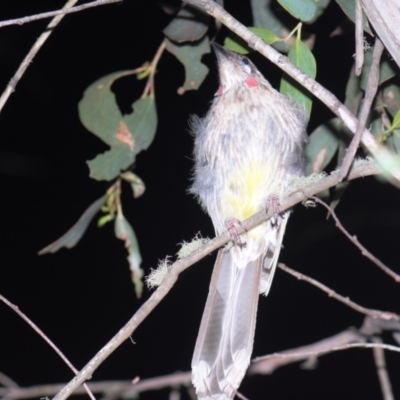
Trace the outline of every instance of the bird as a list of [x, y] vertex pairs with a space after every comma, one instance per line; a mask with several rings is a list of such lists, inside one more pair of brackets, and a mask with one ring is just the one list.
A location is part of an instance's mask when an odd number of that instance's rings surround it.
[[[281, 94], [271, 86], [247, 56], [230, 51], [214, 42], [213, 46], [217, 59], [220, 84], [206, 117], [191, 116], [190, 129], [194, 138], [194, 170], [190, 192], [194, 195], [211, 218], [217, 235], [229, 230], [234, 245], [219, 250], [212, 275], [209, 292], [198, 335], [192, 360], [192, 381], [199, 399], [226, 400], [233, 399], [249, 365], [253, 346], [259, 293], [268, 294], [281, 248], [282, 241], [290, 211], [280, 212], [280, 199], [292, 180], [305, 174], [305, 163], [304, 148], [307, 141], [306, 127], [308, 118], [304, 109], [289, 97]], [[269, 206], [275, 209], [273, 218], [240, 236], [236, 233], [243, 220]]]

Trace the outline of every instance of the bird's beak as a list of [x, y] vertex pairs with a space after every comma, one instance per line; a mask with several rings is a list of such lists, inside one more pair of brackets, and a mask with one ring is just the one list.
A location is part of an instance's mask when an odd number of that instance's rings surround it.
[[218, 63], [220, 63], [226, 60], [232, 59], [232, 52], [226, 49], [222, 46], [215, 42], [212, 42], [211, 44], [217, 57]]

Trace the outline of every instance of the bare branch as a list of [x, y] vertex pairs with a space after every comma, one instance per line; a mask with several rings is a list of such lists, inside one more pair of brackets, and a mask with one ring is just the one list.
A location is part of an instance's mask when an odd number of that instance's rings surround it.
[[[0, 294], [0, 300], [2, 301], [14, 311], [34, 330], [38, 333], [39, 336], [43, 338], [46, 342], [58, 355], [67, 365], [76, 375], [78, 371], [55, 344], [47, 337], [41, 329], [22, 312], [21, 312], [17, 306], [12, 303]], [[90, 391], [86, 384], [84, 384], [85, 389], [88, 394], [92, 400], [96, 400], [92, 393]], [[9, 384], [12, 385], [13, 381], [9, 379]], [[4, 380], [5, 375], [2, 375]], [[17, 384], [14, 382], [15, 386]]]
[[153, 97], [154, 95], [154, 78], [156, 71], [157, 65], [166, 47], [166, 42], [167, 41], [163, 40], [158, 49], [150, 65], [151, 71], [149, 76], [143, 93], [141, 97], [142, 98], [143, 98], [147, 97], [149, 92], [150, 92]]
[[[389, 321], [366, 316], [361, 329], [350, 328], [333, 336], [311, 344], [254, 359], [246, 374], [251, 375], [258, 373], [263, 374], [269, 374], [278, 368], [288, 364], [305, 360], [310, 364], [314, 364], [318, 357], [335, 351], [358, 347], [380, 349], [386, 349], [394, 351], [400, 351], [399, 347], [378, 343], [366, 343], [368, 337], [378, 335], [384, 330], [391, 330], [400, 331], [400, 323], [395, 321]], [[185, 385], [190, 391], [191, 371], [147, 379], [140, 381], [137, 377], [132, 381], [112, 381], [94, 382], [87, 384], [94, 393], [112, 394], [117, 393], [125, 398], [131, 398], [141, 392]], [[59, 392], [66, 384], [57, 384], [53, 385], [41, 385], [23, 388], [19, 387], [0, 388], [0, 396], [9, 399], [23, 399], [35, 397], [51, 396]], [[84, 393], [83, 387], [77, 387], [73, 394], [79, 395]]]
[[280, 367], [296, 362], [306, 360], [310, 363], [315, 362], [317, 357], [331, 352], [333, 348], [339, 347], [354, 342], [365, 342], [366, 338], [354, 329], [349, 329], [335, 335], [312, 344], [291, 349], [265, 356], [256, 358], [252, 362], [247, 372], [249, 375], [260, 374], [269, 374]]
[[[54, 11], [42, 13], [26, 17], [19, 18], [0, 22], [0, 28], [7, 26], [14, 25], [22, 25], [31, 22], [56, 16], [64, 16], [64, 15], [81, 11], [91, 8], [107, 4], [117, 3], [118, 2], [122, 2], [122, 0], [97, 0], [90, 3], [84, 4], [79, 6], [66, 8], [66, 6], [62, 9]], [[75, 4], [77, 1], [72, 2]]]
[[[308, 90], [321, 101], [336, 115], [341, 119], [351, 132], [355, 133], [357, 128], [358, 122], [357, 118], [330, 92], [321, 85], [293, 65], [288, 59], [273, 48], [265, 43], [262, 39], [254, 34], [242, 24], [235, 19], [213, 0], [186, 0], [186, 3], [199, 7], [221, 22], [237, 35], [246, 41], [250, 47], [258, 51]], [[396, 179], [395, 184], [400, 187], [400, 169], [394, 155], [386, 148], [376, 140], [369, 130], [364, 128], [361, 139], [363, 144], [368, 150], [379, 162], [384, 161], [391, 160], [393, 167], [390, 172]]]
[[337, 227], [341, 230], [344, 234], [356, 247], [360, 249], [362, 255], [370, 260], [382, 270], [391, 277], [398, 283], [400, 282], [400, 276], [388, 267], [381, 261], [370, 252], [360, 243], [355, 235], [351, 235], [344, 227], [341, 223], [335, 212], [333, 208], [328, 205], [320, 199], [316, 197], [311, 196], [316, 202], [322, 205], [327, 209], [334, 219]]
[[362, 67], [364, 62], [364, 38], [362, 22], [362, 8], [360, 0], [356, 0], [355, 3], [355, 42], [356, 46], [355, 71], [356, 76], [360, 76], [362, 71]]
[[[394, 400], [394, 396], [392, 390], [388, 372], [386, 366], [385, 358], [384, 353], [384, 349], [380, 347], [373, 348], [374, 359], [377, 370], [378, 377], [380, 382], [382, 392], [384, 400]], [[372, 339], [374, 343], [382, 344], [382, 341], [380, 337], [375, 337]]]
[[[226, 232], [212, 240], [188, 256], [175, 262], [169, 267], [169, 271], [159, 287], [126, 324], [85, 366], [76, 377], [74, 377], [54, 398], [54, 400], [63, 400], [70, 396], [78, 386], [91, 377], [100, 364], [121, 344], [127, 339], [168, 293], [178, 279], [179, 274], [209, 254], [230, 241], [230, 235]], [[334, 171], [331, 175], [327, 176], [315, 181], [308, 181], [306, 177], [304, 187], [295, 189], [292, 193], [288, 194], [281, 202], [281, 209], [283, 211], [292, 207], [296, 204], [307, 199], [310, 196], [337, 184], [338, 180], [338, 172]], [[243, 222], [243, 226], [237, 228], [238, 234], [241, 234], [268, 220], [274, 214], [272, 209], [267, 212], [263, 211], [259, 212]], [[350, 172], [348, 180], [378, 173], [376, 165], [372, 162], [365, 162], [354, 166]]]
[[[370, 68], [365, 96], [356, 131], [344, 158], [340, 169], [339, 178], [342, 181], [346, 176], [354, 159], [355, 155], [360, 143], [361, 139], [370, 110], [378, 88], [379, 80], [379, 66], [384, 47], [381, 41], [376, 37], [374, 47], [372, 64]], [[361, 8], [360, 4], [360, 0], [356, 0], [356, 4]], [[360, 20], [361, 18], [361, 9], [360, 11]], [[356, 75], [357, 73], [357, 66], [356, 68]]]
[[300, 280], [306, 281], [316, 287], [323, 291], [333, 298], [353, 309], [365, 315], [371, 316], [373, 318], [379, 318], [385, 320], [391, 320], [400, 321], [400, 316], [396, 314], [391, 312], [375, 310], [366, 308], [357, 304], [349, 299], [348, 297], [344, 297], [338, 294], [333, 290], [321, 283], [314, 279], [296, 271], [292, 269], [281, 263], [277, 265], [281, 269]]
[[35, 20], [55, 16], [46, 28], [46, 30], [42, 33], [26, 56], [15, 74], [10, 81], [0, 98], [0, 113], [11, 94], [11, 93], [15, 91], [16, 86], [37, 53], [55, 28], [67, 13], [77, 12], [88, 8], [111, 3], [119, 2], [122, 0], [98, 0], [90, 3], [75, 7], [72, 6], [79, 0], [68, 0], [63, 9], [52, 12], [45, 13], [23, 18], [7, 21], [0, 22], [0, 27], [15, 24], [21, 24]]
[[19, 386], [15, 381], [5, 374], [1, 372], [0, 373], [0, 384], [7, 388], [18, 388]]

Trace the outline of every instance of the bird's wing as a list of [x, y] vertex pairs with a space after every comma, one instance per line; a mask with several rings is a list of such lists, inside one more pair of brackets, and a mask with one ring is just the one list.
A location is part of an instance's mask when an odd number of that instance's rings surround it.
[[269, 239], [269, 245], [266, 252], [264, 259], [261, 273], [260, 288], [260, 293], [266, 296], [268, 295], [272, 282], [275, 272], [280, 252], [282, 246], [282, 242], [288, 220], [291, 212], [287, 212], [281, 217], [277, 227], [271, 228], [268, 233]]
[[198, 336], [192, 362], [193, 380], [199, 399], [232, 399], [243, 378], [250, 361], [253, 343], [259, 292], [261, 266], [263, 257], [250, 262], [243, 268], [237, 268], [230, 251], [221, 250], [218, 255], [214, 269], [207, 301]]

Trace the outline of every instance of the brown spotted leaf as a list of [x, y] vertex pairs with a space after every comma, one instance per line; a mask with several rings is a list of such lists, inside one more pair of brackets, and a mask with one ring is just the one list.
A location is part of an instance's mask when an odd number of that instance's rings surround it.
[[89, 86], [86, 90], [83, 98], [78, 105], [80, 120], [86, 128], [110, 146], [110, 150], [96, 157], [88, 162], [91, 177], [98, 180], [111, 180], [117, 177], [121, 171], [129, 167], [135, 160], [136, 155], [141, 151], [148, 148], [154, 138], [157, 125], [157, 116], [154, 97], [149, 96], [138, 100], [132, 104], [133, 112], [123, 116], [116, 102], [115, 94], [111, 91], [111, 87], [115, 80], [125, 75], [127, 71], [121, 71], [104, 76]]

